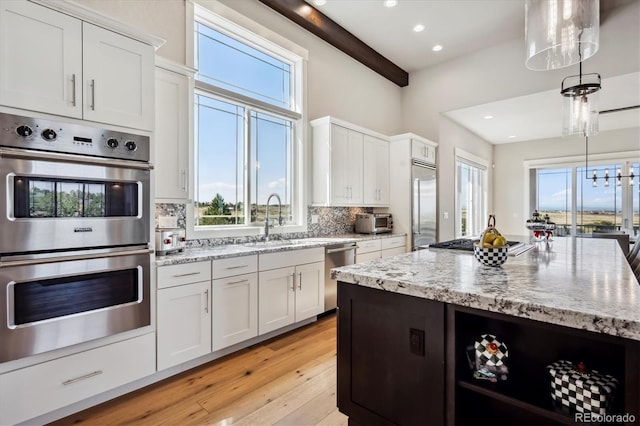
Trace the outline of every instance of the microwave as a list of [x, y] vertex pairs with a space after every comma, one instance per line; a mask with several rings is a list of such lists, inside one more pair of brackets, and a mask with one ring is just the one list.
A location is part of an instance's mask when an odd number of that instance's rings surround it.
[[392, 215], [388, 213], [364, 213], [356, 215], [355, 233], [371, 234], [391, 232], [393, 227]]

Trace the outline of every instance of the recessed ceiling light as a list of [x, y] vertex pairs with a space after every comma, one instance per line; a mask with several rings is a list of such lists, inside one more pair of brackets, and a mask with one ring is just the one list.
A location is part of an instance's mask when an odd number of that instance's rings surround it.
[[383, 5], [389, 8], [396, 6], [398, 2], [397, 0], [385, 0]]
[[414, 26], [413, 31], [416, 32], [420, 32], [424, 30], [425, 28], [425, 26], [421, 24], [417, 24], [419, 25]]
[[432, 51], [437, 52], [441, 51], [443, 48], [443, 46], [441, 45], [436, 45], [432, 47]]
[[318, 6], [322, 6], [326, 4], [326, 0], [314, 0], [314, 4]]
[[483, 117], [485, 120], [489, 120], [495, 118], [491, 115], [486, 115]]
[[508, 138], [512, 139], [516, 137], [516, 135], [509, 135]]

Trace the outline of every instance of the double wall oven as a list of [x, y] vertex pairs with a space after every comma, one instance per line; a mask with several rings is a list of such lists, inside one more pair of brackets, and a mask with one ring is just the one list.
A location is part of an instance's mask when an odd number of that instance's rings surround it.
[[150, 184], [149, 137], [81, 125], [0, 113], [0, 348], [0, 362], [5, 362], [131, 330], [137, 330], [150, 325]]

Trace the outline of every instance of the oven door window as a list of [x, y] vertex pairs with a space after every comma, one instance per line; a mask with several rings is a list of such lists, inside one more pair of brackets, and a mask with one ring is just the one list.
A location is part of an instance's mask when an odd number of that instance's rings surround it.
[[103, 182], [15, 176], [13, 188], [14, 192], [13, 209], [15, 218], [94, 217], [137, 217], [139, 213], [139, 182]]
[[17, 326], [60, 317], [138, 302], [142, 299], [141, 288], [141, 274], [139, 268], [95, 273], [69, 277], [37, 280], [27, 282], [13, 283], [13, 326]]
[[375, 220], [375, 227], [376, 229], [387, 228], [388, 224], [388, 218], [386, 217], [376, 217]]

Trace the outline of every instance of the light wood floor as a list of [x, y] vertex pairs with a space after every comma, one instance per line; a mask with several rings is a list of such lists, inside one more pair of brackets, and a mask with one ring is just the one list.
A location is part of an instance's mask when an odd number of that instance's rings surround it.
[[347, 425], [347, 417], [336, 410], [336, 317], [332, 314], [310, 325], [248, 348], [163, 381], [55, 422], [55, 426], [79, 423], [90, 425], [230, 425]]

